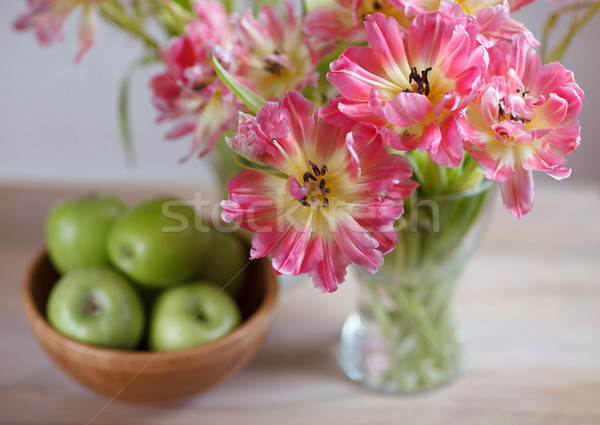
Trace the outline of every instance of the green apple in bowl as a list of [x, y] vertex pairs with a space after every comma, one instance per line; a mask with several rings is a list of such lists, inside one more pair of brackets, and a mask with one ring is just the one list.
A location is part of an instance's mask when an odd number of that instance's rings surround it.
[[237, 297], [241, 294], [244, 284], [247, 272], [246, 267], [249, 261], [249, 254], [246, 247], [235, 233], [222, 232], [212, 227], [210, 233], [210, 244], [207, 251], [211, 254], [205, 256], [202, 265], [199, 276], [200, 279], [212, 282], [226, 289], [232, 296]]
[[147, 200], [135, 206], [125, 213], [113, 224], [107, 239], [108, 254], [112, 264], [132, 280], [139, 284], [154, 287], [165, 287], [189, 280], [198, 274], [208, 243], [209, 235], [192, 207], [177, 199], [168, 197], [160, 197]]
[[239, 308], [233, 299], [227, 292], [215, 285], [204, 281], [197, 281], [166, 289], [157, 299], [149, 319], [148, 336], [148, 346], [151, 351], [171, 351], [184, 349], [205, 344], [223, 337], [237, 327], [241, 321], [241, 314]]
[[126, 206], [118, 197], [106, 195], [92, 195], [59, 203], [54, 206], [49, 213], [46, 222], [46, 241], [48, 254], [54, 266], [59, 272], [64, 273], [77, 268], [100, 265], [109, 265], [106, 247], [107, 234], [112, 224], [125, 210]]
[[59, 332], [66, 336], [81, 342], [102, 347], [127, 350], [134, 349], [140, 344], [145, 328], [145, 316], [142, 302], [132, 284], [124, 277], [108, 267], [92, 267], [73, 270], [62, 276], [52, 289], [49, 296], [46, 310], [48, 322]]

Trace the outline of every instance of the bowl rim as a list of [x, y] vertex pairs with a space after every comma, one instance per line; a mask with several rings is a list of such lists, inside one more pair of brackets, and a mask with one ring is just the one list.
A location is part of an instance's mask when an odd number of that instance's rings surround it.
[[[47, 255], [46, 247], [40, 249], [29, 263], [22, 286], [21, 295], [22, 301], [30, 326], [34, 326], [34, 321], [42, 327], [42, 331], [49, 338], [59, 341], [70, 349], [100, 357], [110, 358], [119, 357], [125, 360], [141, 360], [152, 361], [158, 356], [165, 361], [183, 356], [198, 355], [219, 350], [244, 338], [251, 328], [264, 317], [272, 312], [279, 292], [279, 287], [274, 274], [269, 274], [267, 278], [265, 296], [261, 301], [256, 310], [234, 330], [220, 339], [201, 345], [184, 349], [171, 351], [129, 350], [125, 350], [101, 347], [88, 344], [74, 340], [56, 331], [48, 322], [45, 316], [39, 312], [33, 301], [32, 293], [33, 275], [35, 270]], [[263, 263], [269, 260], [265, 258], [251, 260]]]

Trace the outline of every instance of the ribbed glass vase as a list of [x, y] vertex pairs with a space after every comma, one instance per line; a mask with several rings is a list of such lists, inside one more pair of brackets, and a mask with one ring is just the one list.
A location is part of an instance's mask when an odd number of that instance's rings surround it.
[[343, 326], [339, 351], [339, 364], [349, 378], [360, 383], [368, 389], [395, 393], [412, 393], [437, 387], [451, 381], [458, 373], [462, 360], [461, 345], [458, 340], [452, 308], [452, 302], [456, 281], [468, 260], [478, 246], [487, 222], [487, 201], [493, 184], [486, 180], [473, 190], [432, 198], [418, 198], [414, 196], [405, 202], [405, 212], [398, 225], [398, 247], [384, 257], [385, 263], [374, 276], [356, 268], [355, 281], [359, 287], [358, 307], [346, 320]]

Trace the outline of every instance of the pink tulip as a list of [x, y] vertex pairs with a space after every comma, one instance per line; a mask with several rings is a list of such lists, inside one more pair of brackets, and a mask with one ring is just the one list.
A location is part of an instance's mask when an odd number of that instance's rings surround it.
[[442, 165], [451, 167], [459, 164], [463, 155], [463, 141], [458, 125], [466, 107], [476, 97], [488, 60], [486, 50], [476, 42], [479, 26], [473, 16], [463, 15], [454, 18], [438, 12], [431, 12], [418, 15], [406, 32], [395, 20], [378, 13], [367, 16], [366, 21], [368, 47], [358, 46], [350, 47], [332, 65], [327, 78], [339, 91], [341, 96], [329, 108], [336, 108], [339, 113], [325, 110], [324, 118], [332, 122], [339, 122], [339, 114], [360, 122], [370, 123], [380, 128], [387, 144], [396, 149], [403, 150], [423, 149], [428, 152], [432, 160]]
[[224, 131], [234, 128], [236, 115], [243, 105], [227, 88], [216, 75], [211, 60], [211, 50], [215, 51], [221, 63], [228, 68], [231, 62], [231, 53], [233, 38], [233, 29], [229, 21], [229, 17], [221, 3], [213, 2], [196, 2], [195, 7], [199, 18], [187, 25], [185, 35], [173, 38], [170, 42], [169, 48], [160, 51], [167, 69], [153, 78], [150, 84], [153, 94], [153, 103], [160, 113], [157, 121], [176, 120], [180, 121], [167, 135], [167, 139], [175, 139], [189, 134], [193, 134], [192, 145], [184, 161], [199, 151], [200, 156], [206, 155], [218, 140]]
[[233, 52], [236, 62], [236, 80], [267, 100], [281, 100], [289, 90], [301, 90], [307, 86], [316, 87], [318, 79], [316, 64], [332, 49], [327, 44], [315, 45], [303, 32], [301, 18], [290, 2], [285, 2], [286, 14], [282, 14], [279, 9], [271, 5], [266, 5], [262, 7], [256, 19], [249, 10], [237, 21], [237, 42]]
[[411, 195], [417, 185], [409, 179], [413, 171], [402, 156], [388, 153], [375, 129], [366, 125], [359, 125], [350, 130], [332, 125], [318, 119], [311, 103], [296, 92], [288, 92], [281, 105], [270, 101], [260, 109], [256, 117], [242, 115], [237, 131], [229, 142], [236, 152], [256, 162], [274, 167], [272, 173], [249, 169], [243, 171], [228, 182], [229, 200], [223, 202], [222, 218], [228, 222], [235, 221], [242, 227], [253, 232], [251, 258], [270, 256], [274, 270], [279, 274], [293, 275], [308, 273], [313, 279], [315, 285], [321, 292], [333, 292], [344, 279], [347, 266], [353, 262], [373, 274], [383, 262], [383, 255], [395, 247], [398, 238], [392, 225], [403, 213], [402, 198]]
[[513, 43], [501, 42], [489, 49], [490, 64], [484, 85], [475, 101], [467, 110], [467, 117], [461, 125], [467, 142], [465, 148], [485, 170], [486, 177], [500, 182], [503, 202], [507, 210], [517, 217], [523, 217], [532, 207], [534, 201], [532, 171], [543, 171], [557, 179], [568, 177], [571, 171], [565, 165], [568, 159], [564, 158], [580, 144], [580, 126], [577, 120], [585, 94], [574, 81], [573, 74], [557, 62], [542, 65], [537, 54], [530, 46], [525, 37], [517, 36]]

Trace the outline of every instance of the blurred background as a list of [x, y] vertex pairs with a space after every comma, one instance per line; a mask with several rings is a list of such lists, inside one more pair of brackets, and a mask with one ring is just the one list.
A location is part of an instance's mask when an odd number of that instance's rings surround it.
[[[137, 163], [133, 168], [126, 164], [118, 126], [117, 104], [119, 84], [128, 66], [141, 56], [139, 50], [119, 32], [100, 20], [97, 42], [78, 65], [74, 64], [79, 16], [75, 14], [69, 18], [64, 41], [46, 48], [40, 46], [32, 32], [17, 33], [11, 27], [25, 0], [1, 0], [0, 7], [0, 184], [48, 182], [85, 184], [90, 182], [175, 183], [183, 182], [195, 185], [211, 185], [213, 177], [209, 160], [192, 159], [184, 163], [178, 162], [188, 151], [191, 140], [165, 141], [164, 134], [172, 127], [170, 123], [160, 125], [155, 122], [156, 114], [150, 100], [149, 79], [160, 70], [152, 65], [136, 73], [131, 86], [130, 113]], [[570, 157], [569, 165], [573, 168], [572, 180], [600, 183], [600, 144], [596, 139], [600, 131], [600, 119], [595, 117], [600, 109], [600, 87], [596, 80], [600, 63], [598, 44], [600, 37], [600, 14], [597, 14], [577, 36], [563, 60], [564, 66], [574, 72], [577, 81], [586, 93], [584, 108], [580, 116], [582, 128], [582, 144]], [[523, 21], [539, 39], [546, 17], [558, 6], [545, 0], [537, 1], [515, 14], [514, 18]], [[536, 184], [551, 180], [548, 176], [537, 173]]]

